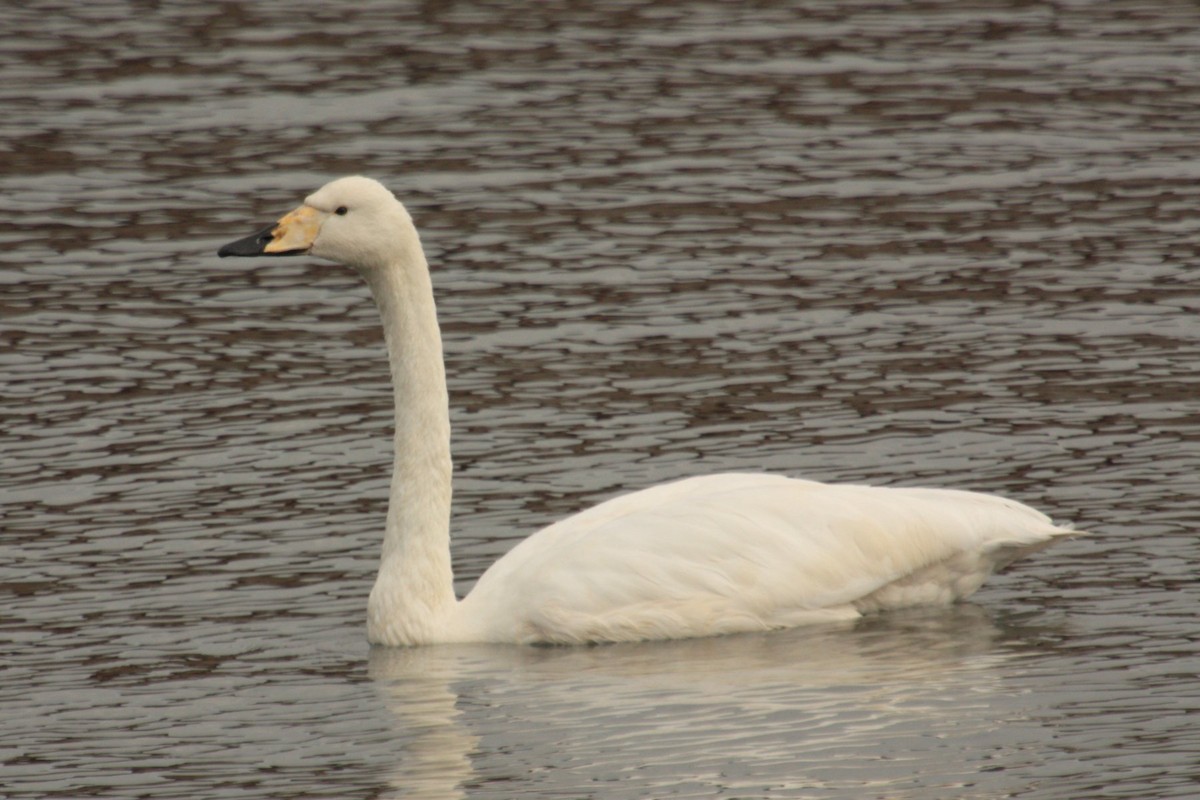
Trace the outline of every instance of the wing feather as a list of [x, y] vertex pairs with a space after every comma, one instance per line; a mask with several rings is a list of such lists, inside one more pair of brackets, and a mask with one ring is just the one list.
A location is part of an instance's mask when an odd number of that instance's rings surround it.
[[789, 626], [809, 619], [852, 618], [862, 612], [900, 605], [958, 600], [972, 592], [997, 568], [1069, 531], [1027, 506], [990, 495], [952, 490], [831, 485], [763, 474], [720, 474], [683, 480], [620, 496], [552, 525], [522, 541], [487, 571], [465, 601], [479, 618], [509, 621], [506, 640], [567, 642], [667, 638]]

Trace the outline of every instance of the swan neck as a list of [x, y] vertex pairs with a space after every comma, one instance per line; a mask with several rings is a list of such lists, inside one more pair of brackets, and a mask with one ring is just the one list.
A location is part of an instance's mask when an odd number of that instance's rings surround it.
[[381, 267], [362, 271], [380, 311], [391, 372], [395, 406], [394, 461], [380, 568], [368, 607], [368, 637], [372, 642], [391, 645], [418, 644], [436, 640], [455, 604], [449, 542], [452, 473], [448, 398], [440, 333], [429, 272], [414, 229], [408, 226], [412, 241], [404, 240], [394, 261]]

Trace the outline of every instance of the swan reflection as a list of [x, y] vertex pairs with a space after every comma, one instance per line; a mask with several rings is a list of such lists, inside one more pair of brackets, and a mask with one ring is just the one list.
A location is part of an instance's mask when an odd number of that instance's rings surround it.
[[389, 710], [395, 715], [405, 744], [389, 781], [399, 797], [462, 798], [473, 787], [505, 787], [514, 795], [534, 788], [567, 792], [613, 780], [629, 781], [630, 797], [684, 783], [711, 792], [750, 791], [770, 775], [773, 785], [844, 790], [868, 777], [885, 785], [912, 777], [899, 751], [907, 736], [964, 741], [1015, 725], [1029, 725], [1005, 690], [1005, 679], [1021, 656], [1025, 634], [994, 625], [977, 606], [961, 606], [948, 610], [903, 612], [868, 621], [779, 632], [691, 640], [578, 647], [529, 647], [471, 644], [416, 648], [372, 648], [368, 667]]

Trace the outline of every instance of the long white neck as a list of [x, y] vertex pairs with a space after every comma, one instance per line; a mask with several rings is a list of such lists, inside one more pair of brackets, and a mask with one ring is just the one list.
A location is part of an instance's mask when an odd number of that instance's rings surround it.
[[429, 272], [415, 229], [406, 225], [388, 264], [361, 271], [369, 285], [381, 314], [392, 377], [395, 405], [394, 466], [380, 569], [368, 602], [368, 637], [371, 642], [390, 645], [418, 644], [442, 639], [439, 630], [455, 608], [449, 540], [452, 471], [448, 399], [441, 342]]

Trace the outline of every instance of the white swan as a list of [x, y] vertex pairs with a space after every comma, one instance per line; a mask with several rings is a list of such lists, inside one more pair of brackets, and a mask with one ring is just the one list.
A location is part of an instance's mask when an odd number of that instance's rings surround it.
[[379, 182], [348, 176], [325, 185], [272, 227], [221, 248], [220, 256], [311, 255], [351, 265], [367, 280], [382, 317], [395, 394], [394, 469], [379, 572], [368, 602], [368, 639], [375, 644], [404, 645], [450, 642], [570, 643], [681, 638], [788, 627], [815, 621], [851, 619], [870, 611], [922, 604], [946, 604], [969, 596], [994, 571], [1072, 532], [1027, 506], [991, 495], [950, 490], [831, 485], [765, 474], [722, 474], [686, 479], [617, 497], [534, 533], [493, 564], [461, 602], [453, 593], [450, 548], [451, 466], [448, 397], [430, 275], [417, 232], [406, 209]]

